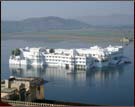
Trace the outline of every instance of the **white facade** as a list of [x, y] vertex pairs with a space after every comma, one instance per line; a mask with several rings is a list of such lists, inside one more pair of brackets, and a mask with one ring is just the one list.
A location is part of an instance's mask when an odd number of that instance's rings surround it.
[[29, 65], [42, 65], [53, 66], [57, 66], [69, 68], [85, 68], [83, 69], [94, 67], [100, 67], [107, 66], [110, 64], [116, 64], [120, 61], [122, 57], [123, 47], [121, 46], [109, 46], [105, 48], [97, 47], [99, 46], [95, 46], [85, 49], [87, 48], [73, 49], [54, 49], [54, 52], [52, 53], [48, 52], [50, 51], [50, 49], [39, 47], [41, 48], [27, 48], [29, 47], [23, 48], [25, 49], [20, 48], [21, 54], [18, 56], [10, 56], [9, 63], [12, 64]]

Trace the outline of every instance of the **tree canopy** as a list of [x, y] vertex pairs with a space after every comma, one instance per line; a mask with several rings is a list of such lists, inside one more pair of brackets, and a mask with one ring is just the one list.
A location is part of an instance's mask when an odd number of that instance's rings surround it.
[[50, 49], [49, 51], [50, 53], [54, 53], [56, 51], [54, 49]]
[[12, 55], [18, 56], [18, 54], [19, 56], [21, 52], [19, 48], [16, 49], [12, 51]]

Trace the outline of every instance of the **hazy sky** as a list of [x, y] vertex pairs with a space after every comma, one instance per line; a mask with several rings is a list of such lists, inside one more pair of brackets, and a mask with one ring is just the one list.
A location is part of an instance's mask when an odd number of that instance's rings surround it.
[[65, 18], [72, 18], [80, 16], [99, 15], [119, 14], [132, 14], [133, 16], [134, 6], [134, 2], [132, 1], [94, 1], [2, 1], [1, 8], [1, 16], [2, 20], [19, 20], [31, 17], [36, 17], [53, 16], [57, 16]]

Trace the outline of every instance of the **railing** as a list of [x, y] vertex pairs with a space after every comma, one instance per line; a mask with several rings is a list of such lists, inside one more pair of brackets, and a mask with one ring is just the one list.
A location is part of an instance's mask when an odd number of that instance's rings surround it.
[[33, 106], [44, 107], [42, 106], [51, 107], [62, 107], [67, 105], [62, 104], [64, 105], [60, 104], [52, 104], [42, 103], [28, 102], [23, 101], [25, 102], [21, 101], [17, 101], [9, 100], [2, 100], [2, 102], [5, 102], [12, 105], [18, 105], [29, 106]]

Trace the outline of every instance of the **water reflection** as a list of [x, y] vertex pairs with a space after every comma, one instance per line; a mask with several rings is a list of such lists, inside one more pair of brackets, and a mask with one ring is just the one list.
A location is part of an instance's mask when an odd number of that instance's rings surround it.
[[103, 85], [107, 85], [107, 83], [109, 83], [111, 81], [117, 81], [122, 74], [123, 74], [124, 70], [124, 67], [123, 69], [124, 66], [116, 66], [118, 67], [114, 66], [116, 67], [110, 67], [102, 68], [98, 68], [92, 69], [87, 71], [86, 74], [87, 84], [89, 85], [93, 85], [93, 84], [98, 86], [101, 85], [99, 86]]
[[14, 76], [21, 77], [26, 77], [30, 76], [35, 77], [39, 77], [43, 78], [48, 81], [52, 81], [57, 82], [55, 81], [60, 81], [68, 83], [80, 84], [92, 86], [93, 85], [100, 85], [107, 84], [104, 82], [108, 82], [110, 80], [117, 80], [121, 74], [122, 74], [124, 70], [123, 71], [123, 66], [115, 67], [110, 67], [98, 69], [94, 69], [83, 71], [85, 70], [78, 70], [73, 72], [75, 73], [67, 73], [70, 71], [63, 68], [55, 67], [48, 67], [32, 66], [18, 66], [10, 65], [9, 67], [12, 75]]

